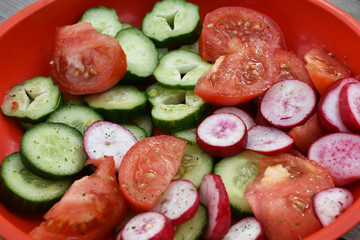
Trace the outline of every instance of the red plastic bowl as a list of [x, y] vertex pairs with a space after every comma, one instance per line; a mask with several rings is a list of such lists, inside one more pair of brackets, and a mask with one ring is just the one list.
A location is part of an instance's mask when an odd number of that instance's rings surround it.
[[[87, 8], [101, 5], [117, 9], [120, 20], [131, 24], [140, 27], [142, 18], [154, 6], [154, 1], [146, 0], [131, 1], [107, 0], [78, 0], [74, 1], [64, 0], [39, 0], [13, 16], [0, 25], [0, 64], [1, 68], [0, 89], [0, 96], [1, 102], [9, 88], [25, 80], [35, 76], [48, 76], [48, 64], [56, 27], [76, 23]], [[255, 9], [271, 16], [280, 26], [284, 33], [288, 48], [300, 56], [314, 46], [325, 46], [337, 57], [345, 61], [354, 75], [360, 74], [359, 53], [360, 31], [360, 23], [338, 8], [324, 0], [223, 0], [210, 1], [206, 0], [193, 0], [199, 5], [202, 18], [210, 11], [221, 6], [239, 5]], [[360, 181], [347, 187], [353, 192], [356, 200], [354, 204], [332, 224], [309, 236], [306, 240], [336, 239], [360, 222]], [[40, 222], [40, 218], [26, 218], [15, 215], [7, 210], [0, 203], [0, 237], [7, 239], [30, 239], [27, 233]], [[2, 141], [0, 155], [0, 161], [9, 154], [19, 150], [19, 142], [23, 133], [19, 125], [14, 121], [7, 118], [0, 114], [0, 137]]]

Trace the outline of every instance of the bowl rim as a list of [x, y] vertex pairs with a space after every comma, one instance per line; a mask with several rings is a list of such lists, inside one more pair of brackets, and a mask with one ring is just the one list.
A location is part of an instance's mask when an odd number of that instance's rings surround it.
[[[350, 216], [351, 212], [360, 212], [360, 197], [349, 209], [338, 217], [337, 220], [328, 226], [321, 229], [311, 235], [311, 240], [321, 240], [329, 236], [338, 236], [340, 237], [360, 223], [360, 214], [354, 216]], [[0, 39], [10, 31], [10, 30], [33, 14], [42, 9], [61, 0], [38, 0], [28, 5], [5, 20], [0, 25]], [[320, 8], [336, 18], [354, 32], [360, 38], [360, 22], [346, 12], [327, 0], [299, 0], [302, 1], [306, 1]], [[29, 235], [21, 231], [4, 217], [0, 213], [0, 222], [2, 227], [9, 235], [14, 236], [22, 237], [22, 239], [32, 239]], [[338, 228], [341, 226], [346, 226], [346, 228]], [[360, 182], [356, 183], [360, 185]]]

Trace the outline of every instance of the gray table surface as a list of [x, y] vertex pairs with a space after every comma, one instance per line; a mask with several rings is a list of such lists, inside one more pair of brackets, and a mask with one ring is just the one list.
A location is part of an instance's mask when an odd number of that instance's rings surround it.
[[[37, 0], [0, 0], [0, 23], [7, 19], [18, 11]], [[348, 13], [360, 22], [360, 0], [327, 0], [336, 5]], [[347, 240], [360, 240], [360, 223], [341, 238]], [[360, 47], [360, 42], [359, 45]]]

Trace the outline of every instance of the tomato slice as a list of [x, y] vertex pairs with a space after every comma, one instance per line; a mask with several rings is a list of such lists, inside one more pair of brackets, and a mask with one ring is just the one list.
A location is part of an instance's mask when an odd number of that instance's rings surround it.
[[127, 66], [126, 58], [125, 54], [120, 45], [118, 40], [109, 35], [96, 32], [95, 28], [92, 27], [91, 23], [86, 22], [82, 22], [76, 24], [62, 27], [57, 30], [55, 42], [55, 46], [52, 58], [50, 62], [50, 69], [51, 75], [55, 83], [59, 85], [61, 91], [68, 93], [79, 95], [101, 92], [113, 86], [125, 75]]
[[251, 9], [240, 7], [222, 7], [208, 13], [205, 17], [199, 43], [199, 52], [205, 61], [215, 62], [216, 59], [222, 55], [229, 53], [229, 42], [232, 45], [240, 45], [252, 42], [270, 49], [282, 48], [286, 48], [282, 32], [279, 27], [269, 16]]
[[158, 200], [165, 191], [169, 184], [176, 174], [185, 150], [186, 141], [182, 139], [168, 135], [159, 135], [157, 136], [149, 137], [142, 140], [133, 145], [124, 157], [118, 171], [118, 176], [120, 185], [120, 189], [130, 204], [134, 211], [146, 211], [152, 209]]
[[194, 89], [195, 93], [205, 101], [214, 105], [225, 106], [233, 106], [246, 103], [258, 96], [269, 88], [273, 83], [275, 81], [278, 74], [279, 68], [273, 54], [264, 48], [253, 44], [240, 45], [236, 52], [226, 55], [220, 57], [211, 68], [200, 77]]
[[303, 58], [306, 64], [306, 67], [309, 73], [311, 78], [319, 93], [322, 94], [324, 91], [330, 84], [338, 79], [350, 76], [350, 70], [341, 62], [337, 59], [329, 52], [322, 48], [314, 48], [305, 54]]
[[118, 185], [114, 169], [115, 165], [113, 157], [104, 157], [96, 160], [92, 159], [87, 161], [87, 164], [91, 164], [98, 168], [91, 176], [86, 176], [74, 182], [73, 184], [58, 203], [56, 203], [44, 216], [45, 220], [29, 234], [35, 239], [42, 239], [46, 240], [59, 239], [82, 239], [87, 240], [94, 239], [103, 239], [110, 234], [113, 229], [124, 219], [126, 212], [126, 201], [122, 194], [118, 190]]
[[326, 168], [319, 164], [302, 156], [298, 153], [294, 155], [290, 153], [285, 153], [265, 158], [259, 160], [259, 173], [255, 178], [247, 187], [244, 194], [250, 205], [255, 216], [261, 223], [264, 228], [266, 239], [271, 240], [275, 240], [302, 239], [321, 228], [321, 224], [315, 215], [313, 207], [312, 198], [319, 191], [330, 187], [334, 187], [333, 179]]

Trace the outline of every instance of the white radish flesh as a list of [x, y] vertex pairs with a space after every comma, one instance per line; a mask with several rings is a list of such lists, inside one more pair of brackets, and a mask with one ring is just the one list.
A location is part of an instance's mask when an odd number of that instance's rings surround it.
[[289, 150], [293, 146], [294, 140], [287, 134], [281, 130], [273, 127], [257, 125], [251, 128], [248, 132], [248, 139], [247, 144], [245, 148], [246, 149], [269, 156], [269, 155], [273, 155], [285, 152]]
[[227, 157], [232, 156], [240, 152], [246, 146], [247, 138], [247, 131], [245, 123], [239, 117], [234, 114], [230, 113], [216, 113], [218, 114], [213, 114], [204, 119], [200, 124], [197, 129], [197, 143], [200, 148], [205, 152], [213, 156], [222, 157]]
[[118, 124], [106, 121], [96, 121], [88, 127], [84, 134], [83, 146], [86, 154], [88, 158], [95, 159], [105, 156], [113, 156], [115, 161], [115, 169], [118, 169], [123, 157], [126, 153], [137, 141], [136, 137], [127, 129]]
[[288, 129], [303, 124], [314, 112], [316, 108], [316, 94], [311, 86], [303, 81], [293, 79], [291, 80], [283, 80], [276, 83], [269, 88], [264, 94], [261, 101], [260, 107], [261, 115], [273, 126], [283, 129]]
[[333, 133], [324, 136], [320, 138], [311, 145], [309, 149], [308, 156], [310, 159], [315, 161], [321, 164], [327, 168], [332, 176], [334, 180], [336, 186], [343, 186], [350, 183], [360, 179], [360, 135], [349, 133]]
[[354, 78], [344, 78], [334, 82], [330, 85], [329, 85], [320, 98], [319, 103], [317, 109], [318, 118], [320, 126], [327, 132], [349, 132], [349, 131], [344, 124], [341, 119], [339, 107], [339, 95], [341, 90], [345, 84], [352, 82], [359, 82]]
[[230, 204], [228, 196], [224, 185], [220, 176], [215, 174], [205, 174], [199, 188], [200, 202], [206, 206], [208, 210], [208, 223], [204, 232], [201, 239], [210, 240], [218, 240], [223, 239], [230, 227], [231, 221], [231, 215]]
[[340, 215], [353, 204], [354, 198], [352, 194], [349, 190], [342, 188], [331, 188], [322, 190], [315, 195], [313, 199], [314, 210], [316, 215], [324, 227], [330, 224]]
[[166, 191], [162, 197], [159, 200], [152, 210], [158, 212], [162, 213], [170, 219], [174, 225], [178, 225], [185, 222], [194, 216], [199, 206], [199, 196], [196, 188], [193, 183], [187, 180], [183, 179], [179, 179], [177, 180], [173, 180], [169, 185]]
[[239, 108], [235, 107], [223, 107], [214, 111], [214, 115], [216, 113], [232, 113], [240, 117], [244, 122], [248, 130], [253, 126], [256, 124], [254, 119], [245, 111]]
[[136, 215], [127, 222], [117, 236], [116, 240], [154, 240], [173, 239], [174, 233], [174, 228], [172, 224], [166, 216], [160, 213], [150, 211], [142, 213]]
[[242, 219], [236, 223], [232, 226], [231, 227], [229, 231], [223, 239], [224, 240], [244, 240], [242, 239], [251, 240], [262, 240], [264, 235], [263, 236], [262, 228], [260, 224], [255, 217], [248, 217]]
[[351, 82], [353, 83], [348, 83], [344, 85], [340, 92], [339, 97], [339, 110], [342, 122], [343, 122], [347, 129], [348, 129], [353, 132], [360, 133], [360, 82]]

